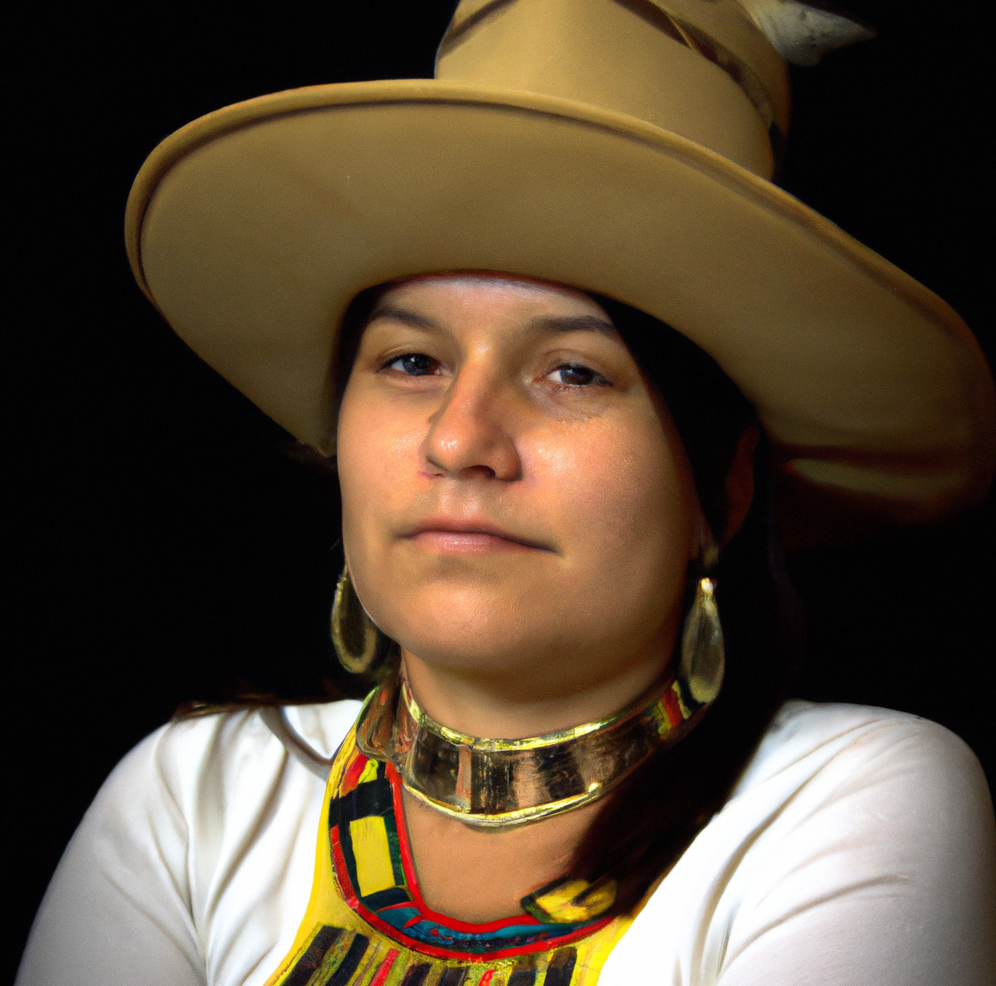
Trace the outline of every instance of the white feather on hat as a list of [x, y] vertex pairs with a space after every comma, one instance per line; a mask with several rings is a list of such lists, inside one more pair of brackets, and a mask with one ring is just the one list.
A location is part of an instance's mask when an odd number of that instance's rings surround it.
[[789, 63], [808, 66], [817, 64], [823, 55], [832, 50], [857, 42], [872, 39], [876, 35], [872, 29], [855, 21], [848, 16], [824, 6], [815, 6], [791, 0], [737, 0], [783, 58]]

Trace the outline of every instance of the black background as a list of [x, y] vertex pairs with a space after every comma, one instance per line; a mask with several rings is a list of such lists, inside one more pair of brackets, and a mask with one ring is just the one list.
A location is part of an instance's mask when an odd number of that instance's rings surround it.
[[[334, 549], [338, 508], [333, 478], [286, 455], [287, 437], [179, 343], [132, 283], [121, 240], [124, 203], [135, 171], [158, 141], [190, 119], [228, 103], [279, 89], [344, 80], [431, 75], [434, 50], [454, 3], [394, 0], [187, 5], [147, 0], [139, 4], [25, 4], [6, 18], [16, 57], [7, 156], [12, 165], [5, 316], [9, 507], [6, 721], [11, 730], [5, 788], [8, 872], [4, 898], [15, 906], [6, 967], [12, 974], [28, 925], [59, 854], [102, 779], [122, 754], [187, 699], [217, 697], [245, 682], [284, 694], [335, 672], [325, 626], [339, 560]], [[976, 331], [992, 362], [994, 338], [991, 322], [989, 29], [978, 20], [987, 5], [954, 0], [942, 5], [859, 1], [849, 7], [879, 27], [879, 39], [832, 55], [819, 68], [794, 71], [795, 110], [781, 184], [947, 299]], [[905, 709], [942, 722], [966, 738], [995, 777], [993, 716], [994, 507], [992, 497], [978, 509], [940, 525], [856, 545], [812, 549], [796, 556], [791, 565], [810, 621], [811, 658], [797, 693], [811, 698], [855, 701]]]

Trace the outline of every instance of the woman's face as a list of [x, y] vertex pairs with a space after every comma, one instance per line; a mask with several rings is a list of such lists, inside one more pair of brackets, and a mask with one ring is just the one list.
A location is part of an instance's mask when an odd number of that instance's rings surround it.
[[616, 684], [633, 699], [659, 676], [670, 656], [678, 623], [687, 562], [695, 549], [700, 516], [686, 458], [669, 413], [650, 387], [603, 309], [589, 296], [563, 287], [496, 274], [417, 277], [386, 289], [365, 328], [343, 399], [338, 427], [338, 467], [342, 491], [344, 548], [357, 591], [370, 616], [421, 666], [473, 680], [489, 680], [513, 698], [543, 701]]

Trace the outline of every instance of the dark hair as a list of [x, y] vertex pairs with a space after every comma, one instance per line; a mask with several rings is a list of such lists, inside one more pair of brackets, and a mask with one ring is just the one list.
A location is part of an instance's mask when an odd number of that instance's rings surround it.
[[[654, 880], [670, 868], [709, 819], [723, 806], [786, 694], [802, 653], [802, 633], [798, 607], [786, 575], [773, 512], [767, 446], [762, 432], [754, 457], [755, 495], [746, 519], [721, 553], [716, 574], [717, 597], [725, 638], [726, 672], [721, 693], [698, 726], [677, 745], [650, 759], [611, 795], [573, 858], [570, 876], [591, 880], [612, 876], [618, 885], [614, 909], [622, 913], [637, 904]], [[597, 297], [645, 374], [666, 402], [686, 451], [704, 515], [718, 538], [727, 524], [726, 479], [741, 436], [756, 420], [754, 409], [716, 362], [690, 340], [656, 318], [612, 299]]]
[[758, 422], [753, 407], [715, 361], [693, 342], [663, 322], [635, 308], [609, 298], [596, 295], [595, 299], [607, 313], [643, 372], [666, 403], [688, 456], [699, 501], [714, 535], [721, 540], [726, 528], [728, 510], [726, 480], [738, 443], [745, 430]]
[[334, 377], [336, 399], [340, 407], [364, 330], [380, 298], [393, 282], [388, 282], [362, 290], [354, 297], [346, 309], [341, 322]]

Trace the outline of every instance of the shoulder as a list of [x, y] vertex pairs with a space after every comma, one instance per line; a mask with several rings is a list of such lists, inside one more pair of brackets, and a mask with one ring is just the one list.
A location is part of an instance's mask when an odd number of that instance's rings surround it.
[[788, 702], [773, 722], [726, 807], [714, 821], [720, 826], [748, 822], [756, 826], [751, 854], [758, 868], [770, 874], [772, 893], [784, 893], [784, 883], [792, 872], [822, 873], [824, 889], [874, 880], [921, 907], [931, 895], [935, 904], [946, 898], [949, 904], [967, 887], [991, 896], [996, 880], [996, 838], [990, 794], [980, 763], [965, 743], [944, 727], [914, 715], [866, 706]]
[[990, 932], [996, 917], [996, 832], [988, 789], [980, 765], [965, 743], [945, 728], [915, 716], [877, 708], [792, 701], [776, 716], [727, 804], [700, 833], [657, 890], [631, 929], [633, 957], [660, 942], [661, 927], [674, 931], [676, 982], [705, 982], [733, 986], [805, 986], [918, 983], [927, 986], [983, 986], [996, 973], [996, 949]]
[[[229, 768], [245, 766], [244, 758], [248, 757], [261, 763], [285, 747], [288, 735], [299, 741], [318, 758], [330, 758], [354, 722], [360, 706], [358, 701], [346, 700], [337, 702], [252, 708], [196, 715], [172, 721], [149, 735], [121, 761], [115, 772], [152, 768], [163, 773], [163, 779], [183, 783], [206, 768], [226, 772]], [[285, 724], [285, 734], [273, 727], [274, 715]]]
[[729, 803], [713, 822], [744, 854], [727, 884], [721, 923], [726, 941], [714, 959], [731, 983], [751, 982], [763, 972], [785, 982], [983, 984], [996, 972], [991, 928], [996, 916], [996, 832], [988, 787], [979, 763], [965, 743], [943, 726], [909, 714], [862, 706], [789, 702], [776, 717]]
[[988, 811], [990, 803], [985, 779], [977, 758], [961, 739], [941, 725], [914, 715], [873, 707], [844, 704], [820, 704], [795, 700], [786, 703], [775, 717], [733, 793], [734, 799], [763, 787], [780, 786], [790, 790], [795, 784], [824, 786], [828, 793], [838, 786], [874, 788], [889, 779], [895, 789], [914, 786], [924, 795], [928, 788], [938, 794], [962, 794]]
[[238, 710], [191, 717], [171, 722], [151, 734], [126, 755], [107, 779], [89, 812], [137, 817], [144, 825], [152, 821], [147, 810], [154, 804], [168, 806], [190, 823], [199, 816], [204, 821], [243, 810], [296, 780], [305, 781], [307, 772], [301, 753], [320, 761], [331, 757], [355, 719], [359, 706], [354, 700], [322, 704]]
[[782, 967], [787, 980], [809, 966], [801, 981], [849, 983], [878, 970], [868, 981], [934, 984], [983, 984], [996, 973], [996, 952], [990, 931], [996, 918], [996, 830], [989, 790], [979, 762], [964, 742], [944, 727], [916, 716], [870, 707], [790, 702], [777, 717], [724, 812], [758, 823], [740, 876], [730, 882], [731, 898], [738, 899], [739, 913], [731, 917], [724, 960], [731, 982], [750, 981], [751, 970]]
[[328, 764], [355, 719], [359, 703], [346, 701], [316, 705], [263, 708], [212, 714], [171, 722], [144, 740], [122, 760], [99, 792], [82, 827], [91, 829], [115, 853], [122, 844], [146, 848], [159, 856], [172, 853], [171, 867], [182, 879], [192, 881], [191, 892], [197, 898], [197, 886], [230, 879], [251, 856], [265, 863], [268, 852], [281, 859], [285, 850], [281, 843], [293, 839], [303, 825], [312, 839], [310, 818], [323, 797]]
[[[180, 986], [205, 982], [250, 983], [278, 963], [292, 943], [310, 887], [325, 778], [307, 763], [330, 759], [354, 720], [359, 703], [342, 703], [220, 713], [171, 722], [145, 739], [120, 762], [100, 790], [63, 856], [37, 918], [18, 982], [25, 986], [71, 978], [86, 983], [130, 981], [135, 967], [144, 969], [144, 981]], [[68, 940], [80, 944], [70, 955], [64, 948]]]

